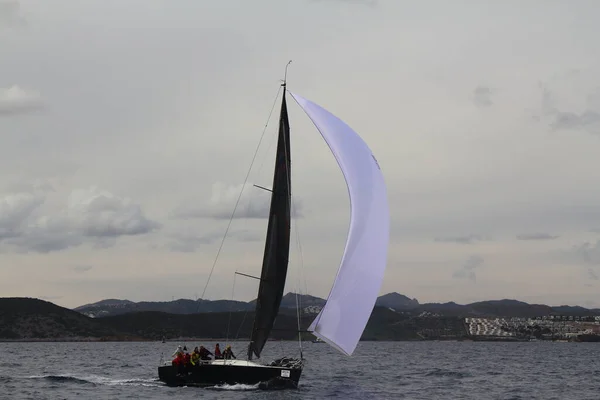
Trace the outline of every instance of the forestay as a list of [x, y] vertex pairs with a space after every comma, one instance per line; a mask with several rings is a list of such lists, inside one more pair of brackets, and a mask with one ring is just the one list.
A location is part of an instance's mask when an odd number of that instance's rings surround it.
[[344, 175], [350, 196], [351, 216], [349, 232], [342, 260], [326, 304], [309, 328], [318, 337], [347, 355], [353, 353], [371, 314], [381, 287], [386, 266], [389, 236], [389, 208], [386, 188], [383, 176], [377, 161], [369, 148], [359, 135], [341, 120], [318, 105], [296, 94], [289, 92], [314, 123], [334, 155]]

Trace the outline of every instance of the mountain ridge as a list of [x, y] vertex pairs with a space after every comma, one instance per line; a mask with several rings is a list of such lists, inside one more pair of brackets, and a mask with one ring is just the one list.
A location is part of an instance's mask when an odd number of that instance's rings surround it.
[[[138, 311], [99, 318], [91, 318], [79, 312], [56, 305], [47, 301], [31, 298], [0, 298], [0, 341], [111, 341], [182, 340], [186, 338], [197, 338], [202, 340], [221, 339], [225, 338], [247, 340], [251, 332], [254, 310], [209, 312], [189, 314], [176, 314], [159, 311]], [[410, 340], [451, 339], [456, 340], [473, 339], [466, 328], [465, 317], [473, 316], [499, 318], [499, 314], [522, 317], [527, 315], [535, 317], [557, 312], [550, 307], [543, 305], [532, 305], [514, 300], [497, 300], [486, 302], [479, 302], [463, 306], [455, 303], [435, 304], [426, 304], [410, 310], [394, 310], [389, 307], [375, 305], [360, 340]], [[318, 306], [310, 305], [298, 316], [294, 308], [282, 308], [270, 336], [271, 340], [297, 340], [299, 334], [307, 341], [313, 336], [305, 330], [315, 318]], [[559, 311], [571, 311], [577, 314], [600, 315], [600, 310], [588, 310], [581, 307], [559, 306]], [[446, 308], [446, 316], [430, 311], [423, 311], [422, 306], [428, 306], [432, 310]], [[293, 293], [285, 300], [289, 302], [297, 297]], [[407, 301], [395, 294], [392, 298]], [[562, 321], [580, 319], [570, 317]], [[313, 301], [325, 301], [314, 297]]]
[[[396, 312], [421, 313], [425, 312], [443, 316], [460, 316], [464, 317], [475, 316], [508, 317], [534, 317], [555, 314], [560, 314], [577, 316], [586, 315], [600, 315], [600, 309], [590, 309], [580, 306], [571, 306], [567, 305], [553, 306], [542, 304], [531, 304], [523, 301], [512, 299], [488, 300], [465, 304], [459, 304], [454, 302], [438, 303], [420, 303], [416, 298], [412, 298], [396, 292], [391, 292], [378, 297], [376, 302], [376, 306], [388, 308]], [[96, 318], [120, 315], [134, 312], [153, 311], [175, 314], [189, 314], [219, 312], [255, 311], [255, 299], [248, 302], [227, 300], [202, 300], [178, 299], [173, 301], [153, 302], [149, 301], [135, 302], [129, 300], [107, 299], [74, 308], [74, 310], [88, 316]], [[283, 313], [288, 309], [296, 309], [296, 295], [300, 306], [304, 313], [318, 313], [327, 300], [314, 296], [289, 292], [282, 298], [281, 307]]]

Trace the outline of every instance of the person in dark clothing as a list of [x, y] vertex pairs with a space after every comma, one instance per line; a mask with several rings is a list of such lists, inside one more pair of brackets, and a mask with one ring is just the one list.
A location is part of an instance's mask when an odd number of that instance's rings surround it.
[[186, 350], [183, 357], [184, 361], [184, 370], [189, 370], [187, 369], [191, 368], [191, 356]]
[[215, 359], [222, 359], [223, 357], [223, 356], [220, 349], [219, 345], [217, 342], [215, 349], [214, 355]]
[[200, 346], [200, 347], [199, 351], [201, 360], [210, 360], [213, 359], [209, 356], [212, 355], [214, 354], [212, 353], [203, 346]]
[[229, 344], [223, 352], [223, 358], [226, 359], [232, 359], [230, 358], [236, 359], [236, 358], [231, 349], [231, 347]]

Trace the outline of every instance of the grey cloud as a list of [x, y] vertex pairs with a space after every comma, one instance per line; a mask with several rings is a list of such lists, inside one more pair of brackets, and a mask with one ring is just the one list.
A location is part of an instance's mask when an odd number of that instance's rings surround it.
[[591, 245], [588, 241], [582, 244], [574, 247], [575, 252], [580, 255], [583, 261], [588, 264], [600, 264], [600, 241], [597, 241], [595, 245]]
[[481, 256], [477, 255], [471, 255], [466, 261], [462, 268], [458, 270], [453, 273], [453, 277], [459, 279], [466, 279], [470, 280], [474, 282], [476, 281], [476, 269], [482, 266], [484, 262], [484, 260]]
[[[116, 237], [112, 236], [114, 237], [98, 237], [93, 241], [92, 245], [94, 249], [106, 249], [111, 247], [115, 245], [117, 240], [116, 241]], [[160, 228], [160, 226], [157, 222], [157, 226], [159, 226]]]
[[583, 113], [579, 114], [571, 112], [567, 112], [557, 111], [554, 115], [554, 120], [551, 124], [551, 128], [556, 130], [565, 129], [581, 129], [596, 134], [600, 134], [600, 113], [592, 110], [585, 110]]
[[594, 280], [600, 280], [600, 278], [598, 274], [591, 268], [587, 268], [589, 269], [587, 270], [589, 279]]
[[[213, 233], [202, 235], [192, 234], [194, 233], [177, 233], [168, 235], [169, 240], [166, 246], [165, 246], [168, 250], [176, 252], [194, 252], [203, 246], [206, 245], [215, 243], [223, 239], [223, 233]], [[241, 230], [237, 231], [230, 231], [227, 236], [229, 238], [244, 242], [250, 242], [259, 241], [261, 237], [256, 233], [246, 230]]]
[[94, 266], [86, 265], [77, 265], [79, 266], [74, 266], [72, 269], [73, 271], [82, 273], [85, 272], [90, 271], [93, 267]]
[[[171, 218], [176, 219], [210, 218], [213, 219], [230, 219], [235, 208], [235, 213], [233, 217], [239, 219], [261, 219], [268, 218], [270, 203], [270, 193], [261, 189], [253, 187], [252, 183], [247, 183], [241, 197], [238, 197], [244, 184], [234, 185], [229, 185], [218, 182], [212, 185], [212, 193], [209, 201], [203, 203], [196, 201], [190, 200], [176, 208], [170, 214]], [[302, 211], [302, 203], [300, 199], [295, 198], [293, 205], [292, 215], [297, 218], [303, 216]]]
[[557, 238], [560, 236], [553, 235], [546, 233], [531, 233], [529, 234], [521, 234], [516, 236], [518, 240], [552, 240]]
[[[8, 211], [0, 214], [0, 232], [5, 232], [5, 243], [14, 247], [16, 251], [24, 253], [31, 252], [47, 253], [81, 245], [86, 242], [97, 248], [105, 248], [114, 245], [117, 237], [145, 234], [160, 228], [160, 224], [147, 218], [143, 213], [140, 205], [132, 203], [129, 199], [120, 198], [110, 193], [91, 188], [73, 190], [68, 199], [68, 206], [58, 213], [42, 216], [32, 221], [31, 212], [43, 202], [43, 197], [30, 194], [9, 195], [0, 202], [0, 206]], [[23, 225], [28, 220], [27, 226]]]
[[233, 233], [233, 237], [239, 241], [244, 242], [254, 242], [262, 240], [264, 238], [257, 232], [255, 232], [247, 230], [241, 230]]
[[571, 247], [570, 249], [557, 252], [555, 256], [564, 263], [568, 265], [576, 265], [585, 266], [591, 269], [600, 266], [600, 239], [593, 244], [589, 242], [585, 242]]
[[93, 187], [87, 190], [74, 190], [69, 199], [69, 212], [67, 224], [76, 227], [86, 236], [101, 238], [144, 234], [160, 228], [160, 224], [146, 218], [139, 204], [133, 204], [130, 199], [121, 198], [107, 192], [101, 192]]
[[478, 86], [473, 93], [473, 100], [474, 104], [480, 107], [490, 107], [493, 103], [491, 99], [493, 92], [491, 88], [483, 86]]
[[48, 253], [56, 251], [64, 250], [71, 247], [76, 247], [84, 243], [83, 237], [79, 233], [69, 231], [67, 226], [63, 226], [56, 224], [52, 221], [47, 225], [43, 227], [37, 226], [30, 227], [19, 236], [5, 240], [6, 244], [12, 246], [17, 253]]
[[555, 131], [562, 130], [581, 130], [593, 134], [600, 134], [600, 114], [597, 110], [598, 105], [595, 100], [595, 95], [588, 95], [588, 108], [580, 112], [567, 111], [559, 109], [556, 105], [555, 94], [543, 84], [539, 84], [542, 92], [542, 97], [541, 106], [542, 112], [549, 120], [549, 125], [551, 129]]
[[210, 244], [219, 239], [219, 235], [215, 234], [211, 234], [203, 236], [188, 234], [179, 233], [175, 234], [169, 235], [169, 241], [166, 246], [170, 251], [179, 252], [194, 252], [199, 249], [203, 245]]
[[25, 223], [31, 215], [33, 211], [41, 205], [45, 200], [45, 195], [37, 193], [12, 193], [0, 199], [0, 240], [8, 238], [14, 238], [22, 235]]
[[478, 241], [488, 241], [492, 239], [489, 236], [473, 234], [465, 236], [436, 237], [434, 240], [437, 242], [445, 242], [465, 244], [471, 244]]
[[0, 27], [5, 26], [11, 27], [23, 25], [25, 24], [25, 20], [20, 14], [20, 5], [19, 1], [15, 0], [4, 0], [0, 2]]
[[331, 3], [337, 3], [344, 4], [342, 3], [352, 4], [356, 4], [365, 5], [371, 7], [375, 7], [379, 4], [377, 0], [311, 0], [311, 2], [316, 3], [330, 2]]
[[0, 88], [0, 116], [6, 116], [30, 113], [38, 110], [43, 107], [42, 97], [38, 92], [30, 90], [25, 90], [16, 85], [14, 85], [8, 88]]

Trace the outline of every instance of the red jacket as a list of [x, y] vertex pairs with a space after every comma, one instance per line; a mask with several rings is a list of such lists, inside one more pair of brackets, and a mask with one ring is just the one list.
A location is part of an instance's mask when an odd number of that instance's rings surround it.
[[185, 360], [183, 355], [180, 353], [173, 359], [173, 363], [179, 365], [179, 364], [183, 364]]

